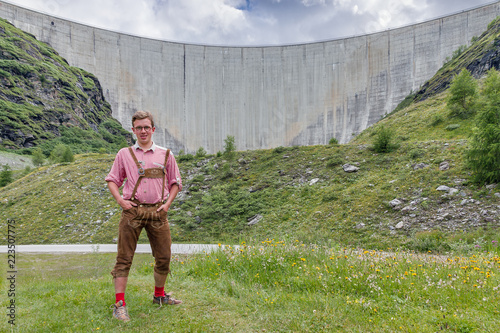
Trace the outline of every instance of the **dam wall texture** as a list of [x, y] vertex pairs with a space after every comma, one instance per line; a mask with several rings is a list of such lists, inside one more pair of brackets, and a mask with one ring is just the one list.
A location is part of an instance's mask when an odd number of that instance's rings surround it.
[[333, 136], [341, 143], [345, 143], [390, 112], [411, 92], [417, 89], [437, 71], [460, 45], [469, 45], [472, 37], [480, 35], [500, 12], [499, 2], [414, 25], [361, 36], [303, 44], [254, 47], [212, 46], [179, 43], [140, 37], [88, 26], [20, 7], [0, 1], [0, 16], [19, 28], [32, 34], [50, 45], [73, 66], [80, 67], [97, 76], [102, 86], [106, 100], [111, 104], [113, 115], [129, 130], [131, 115], [137, 110], [150, 110], [156, 118], [155, 142], [176, 152], [182, 150], [193, 153], [201, 146], [210, 153], [223, 150], [224, 140], [228, 135], [234, 136], [237, 150], [272, 148], [280, 146], [326, 144]]

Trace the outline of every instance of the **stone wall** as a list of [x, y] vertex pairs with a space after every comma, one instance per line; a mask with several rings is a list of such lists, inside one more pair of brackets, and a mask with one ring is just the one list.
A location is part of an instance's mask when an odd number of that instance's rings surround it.
[[80, 67], [96, 75], [100, 80], [106, 99], [111, 104], [114, 115], [128, 130], [131, 116], [138, 109], [149, 110], [156, 116], [155, 141], [176, 151], [194, 152], [201, 146], [211, 153], [222, 150], [225, 137], [235, 135], [237, 150], [269, 148], [280, 146], [326, 144], [332, 136], [344, 143], [394, 109], [401, 100], [435, 74], [445, 61], [460, 45], [468, 45], [473, 36], [479, 36], [500, 12], [499, 2], [415, 25], [356, 37], [304, 44], [257, 47], [231, 47], [185, 44], [139, 37], [92, 27], [26, 9], [0, 1], [0, 16], [52, 46], [73, 66]]

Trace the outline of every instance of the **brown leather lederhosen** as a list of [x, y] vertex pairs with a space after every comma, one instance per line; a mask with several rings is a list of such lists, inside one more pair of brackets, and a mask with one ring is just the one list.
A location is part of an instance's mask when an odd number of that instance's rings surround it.
[[[165, 180], [166, 170], [167, 161], [170, 153], [170, 149], [167, 149], [163, 168], [158, 167], [156, 168], [150, 168], [144, 169], [139, 162], [134, 152], [133, 151], [132, 147], [129, 147], [129, 151], [134, 161], [138, 168], [139, 177], [136, 183], [131, 196], [130, 200], [135, 200], [135, 195], [137, 190], [140, 183], [143, 178], [163, 178], [162, 188], [162, 192], [161, 201], [165, 200], [164, 199]], [[141, 203], [144, 204], [158, 204], [156, 203]]]

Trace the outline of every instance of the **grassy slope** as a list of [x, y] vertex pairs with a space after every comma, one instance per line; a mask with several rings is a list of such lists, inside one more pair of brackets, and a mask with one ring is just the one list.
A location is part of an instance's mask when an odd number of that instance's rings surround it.
[[[443, 94], [388, 116], [347, 145], [278, 148], [271, 150], [239, 152], [233, 161], [213, 156], [179, 162], [184, 182], [184, 189], [176, 200], [169, 215], [174, 242], [211, 242], [274, 238], [279, 239], [297, 238], [303, 241], [327, 243], [333, 242], [379, 248], [413, 244], [416, 234], [424, 230], [440, 229], [447, 231], [451, 222], [455, 226], [452, 231], [456, 234], [463, 230], [476, 230], [474, 236], [497, 237], [495, 230], [499, 223], [498, 198], [493, 195], [494, 191], [468, 184], [469, 171], [465, 168], [462, 155], [466, 147], [466, 138], [471, 129], [471, 124], [464, 121], [459, 129], [452, 131], [445, 130], [446, 126], [455, 122], [446, 117]], [[88, 154], [79, 156], [73, 164], [45, 166], [7, 186], [0, 194], [0, 223], [4, 226], [7, 217], [17, 219], [18, 244], [37, 243], [109, 243], [116, 237], [119, 209], [108, 192], [104, 179], [113, 161], [113, 155]], [[382, 124], [395, 129], [400, 146], [396, 151], [386, 154], [375, 154], [369, 147], [374, 134]], [[457, 206], [469, 213], [479, 209], [487, 210], [494, 221], [480, 217], [476, 225], [460, 223], [464, 217], [453, 215]], [[406, 213], [390, 209], [389, 201], [400, 198], [407, 206], [412, 200], [416, 202], [413, 219]], [[462, 195], [448, 197], [435, 190], [440, 184], [461, 189]], [[359, 172], [346, 174], [340, 166], [346, 163], [359, 163]], [[248, 219], [259, 213], [264, 218], [255, 226], [247, 226]], [[460, 206], [462, 199], [475, 199], [478, 204], [469, 208]], [[421, 162], [429, 164], [428, 169], [414, 170], [411, 165]], [[452, 168], [441, 172], [438, 167], [441, 161], [448, 161]], [[452, 212], [444, 222], [437, 217], [444, 209]], [[405, 228], [393, 230], [395, 225], [402, 220], [406, 221]], [[437, 125], [431, 125], [436, 117], [443, 120]], [[317, 183], [310, 185], [312, 179], [318, 179]], [[141, 241], [147, 242], [143, 234]]]

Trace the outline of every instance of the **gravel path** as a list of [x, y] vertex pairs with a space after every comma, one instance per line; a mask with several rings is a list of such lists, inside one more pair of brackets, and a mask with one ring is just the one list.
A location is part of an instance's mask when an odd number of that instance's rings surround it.
[[[67, 245], [63, 244], [58, 244], [56, 245], [16, 245], [15, 248], [16, 253], [85, 253], [98, 252], [96, 253], [116, 252], [117, 248], [117, 244], [71, 244]], [[220, 247], [215, 244], [172, 244], [171, 250], [172, 254], [186, 254], [210, 252]], [[138, 244], [136, 253], [151, 253], [151, 249], [149, 244]], [[7, 253], [7, 246], [0, 246], [0, 253]]]

